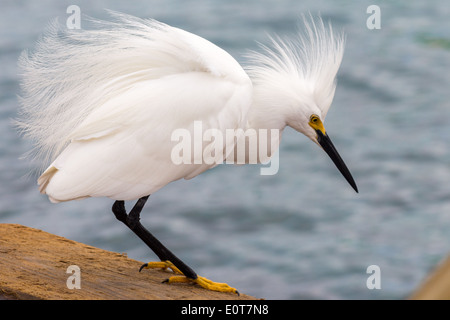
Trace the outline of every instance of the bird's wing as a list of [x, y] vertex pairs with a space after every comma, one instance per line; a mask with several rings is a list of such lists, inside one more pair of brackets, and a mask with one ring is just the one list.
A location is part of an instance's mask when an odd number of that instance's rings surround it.
[[[116, 199], [134, 199], [154, 192], [171, 181], [182, 178], [190, 178], [217, 164], [187, 164], [175, 165], [171, 158], [171, 152], [176, 142], [172, 141], [172, 133], [178, 129], [183, 129], [194, 139], [195, 133], [194, 122], [200, 121], [203, 132], [209, 129], [219, 130], [224, 138], [226, 129], [243, 128], [251, 101], [251, 82], [237, 63], [220, 49], [205, 40], [181, 31], [175, 31], [185, 36], [186, 45], [184, 51], [189, 45], [203, 54], [190, 64], [191, 68], [177, 72], [173, 71], [148, 79], [135, 79], [125, 76], [114, 81], [114, 86], [121, 90], [113, 94], [112, 90], [102, 92], [103, 85], [91, 89], [106, 98], [87, 115], [66, 137], [71, 142], [38, 180], [41, 192], [47, 193], [52, 201], [61, 201], [93, 196], [106, 196]], [[223, 65], [213, 68], [216, 59], [222, 55], [224, 64], [229, 64], [226, 73], [219, 72]], [[204, 144], [200, 150], [193, 150], [192, 158], [202, 157]], [[183, 57], [184, 52], [176, 52], [179, 56]], [[213, 58], [208, 60], [210, 54]]]
[[[115, 100], [139, 83], [188, 72], [202, 72], [237, 83], [249, 81], [247, 75], [239, 65], [229, 54], [202, 38], [187, 32], [150, 19], [146, 20], [118, 13], [112, 13], [115, 21], [93, 21], [93, 29], [71, 30], [54, 22], [41, 38], [33, 52], [24, 52], [18, 62], [22, 76], [21, 108], [20, 112], [21, 118], [16, 122], [24, 135], [34, 141], [36, 147], [34, 155], [45, 163], [51, 163], [73, 139], [87, 138], [112, 132], [116, 130], [104, 121], [101, 126], [94, 114], [107, 115], [111, 118], [123, 111], [104, 108], [114, 105], [108, 101]], [[126, 101], [125, 108], [141, 97], [131, 97], [131, 101]], [[88, 117], [92, 119], [92, 126], [88, 126]]]
[[[252, 93], [250, 82], [239, 83], [205, 72], [193, 71], [170, 75], [156, 79], [136, 83], [127, 90], [107, 101], [88, 116], [83, 123], [72, 132], [71, 142], [39, 179], [40, 191], [49, 195], [50, 199], [55, 202], [75, 199], [91, 196], [106, 196], [114, 199], [129, 200], [150, 194], [172, 181], [182, 178], [190, 178], [216, 165], [218, 163], [194, 163], [194, 159], [202, 159], [206, 148], [214, 148], [214, 143], [203, 141], [203, 134], [210, 129], [218, 130], [225, 139], [227, 130], [244, 127]], [[180, 141], [173, 141], [172, 134], [180, 128], [187, 136], [183, 139], [200, 139], [202, 144], [200, 149], [191, 148], [191, 163], [175, 164], [172, 157], [172, 150]], [[226, 146], [226, 141], [221, 142], [223, 157], [233, 149]], [[194, 123], [201, 124], [200, 137], [194, 126]], [[194, 141], [190, 140], [189, 146], [194, 145]]]
[[[33, 53], [23, 53], [19, 63], [23, 74], [22, 89], [22, 118], [18, 123], [27, 136], [35, 141], [38, 155], [46, 156], [51, 164], [38, 180], [41, 192], [47, 193], [52, 201], [61, 201], [92, 196], [106, 196], [116, 199], [133, 199], [153, 192], [171, 181], [181, 178], [191, 178], [215, 164], [174, 164], [170, 156], [176, 141], [171, 141], [171, 134], [179, 128], [194, 135], [194, 121], [201, 121], [204, 131], [213, 128], [223, 132], [228, 128], [233, 129], [244, 127], [251, 101], [252, 87], [250, 79], [238, 63], [226, 52], [203, 38], [153, 20], [145, 20], [113, 12], [114, 22], [94, 21], [95, 29], [70, 30], [55, 23], [41, 39]], [[192, 157], [201, 159], [202, 151], [194, 150]], [[218, 145], [213, 142], [204, 146], [207, 151]]]

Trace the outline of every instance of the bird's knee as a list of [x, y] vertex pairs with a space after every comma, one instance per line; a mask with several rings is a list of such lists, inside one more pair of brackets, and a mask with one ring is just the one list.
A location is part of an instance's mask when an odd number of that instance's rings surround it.
[[112, 210], [116, 218], [120, 221], [126, 224], [128, 215], [127, 216], [126, 210], [124, 205], [124, 201], [118, 201], [115, 201], [112, 207]]

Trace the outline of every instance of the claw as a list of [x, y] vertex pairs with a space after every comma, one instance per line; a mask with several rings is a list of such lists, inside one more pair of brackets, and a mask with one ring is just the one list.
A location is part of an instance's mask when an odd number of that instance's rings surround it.
[[148, 268], [148, 263], [143, 264], [139, 269], [139, 273], [140, 272], [143, 270], [141, 269]]

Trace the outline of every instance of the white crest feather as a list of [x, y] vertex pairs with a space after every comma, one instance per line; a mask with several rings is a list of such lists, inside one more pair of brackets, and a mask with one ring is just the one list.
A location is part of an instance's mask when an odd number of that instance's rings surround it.
[[[246, 68], [256, 87], [260, 86], [262, 92], [269, 94], [276, 92], [281, 92], [286, 96], [300, 94], [304, 97], [314, 97], [315, 101], [321, 112], [324, 120], [333, 98], [336, 86], [336, 75], [343, 57], [345, 39], [343, 34], [334, 34], [331, 24], [325, 25], [321, 18], [314, 19], [310, 14], [309, 20], [303, 16], [303, 24], [299, 25], [299, 34], [291, 38], [270, 37], [271, 46], [260, 45], [262, 52], [251, 52], [248, 56], [252, 65]], [[307, 92], [297, 92], [302, 90]]]

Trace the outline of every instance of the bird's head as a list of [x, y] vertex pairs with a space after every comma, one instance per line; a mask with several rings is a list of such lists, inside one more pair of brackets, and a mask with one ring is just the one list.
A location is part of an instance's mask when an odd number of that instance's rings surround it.
[[325, 128], [321, 109], [314, 103], [310, 102], [310, 105], [303, 105], [303, 107], [291, 108], [291, 115], [287, 119], [286, 124], [297, 131], [302, 133], [322, 148], [328, 155], [341, 173], [356, 192], [358, 192], [358, 189], [354, 180], [350, 172], [334, 146]]
[[343, 57], [344, 45], [344, 38], [342, 34], [334, 35], [331, 25], [325, 26], [322, 20], [311, 18], [310, 22], [305, 19], [299, 34], [291, 39], [271, 38], [272, 46], [261, 45], [263, 53], [253, 53], [249, 56], [253, 61], [253, 65], [248, 69], [254, 84], [254, 94], [255, 104], [260, 103], [270, 107], [272, 126], [282, 127], [287, 125], [304, 134], [324, 150], [355, 191], [359, 192], [351, 174], [330, 139], [324, 125], [324, 121], [333, 99], [336, 87], [336, 75]]

